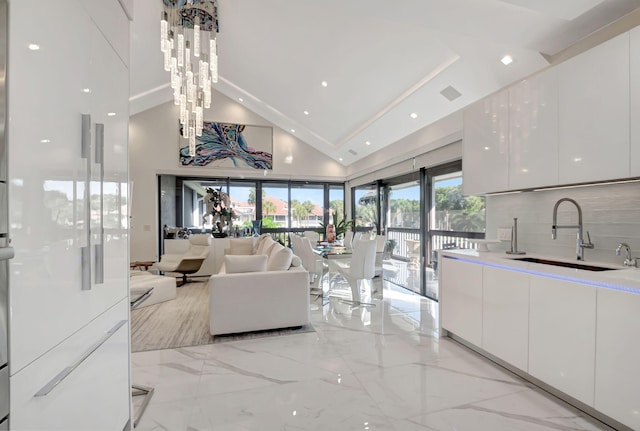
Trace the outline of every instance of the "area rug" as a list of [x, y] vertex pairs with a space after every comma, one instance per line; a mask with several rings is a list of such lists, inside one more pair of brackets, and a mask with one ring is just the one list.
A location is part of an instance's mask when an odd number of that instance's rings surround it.
[[309, 325], [298, 327], [273, 330], [256, 331], [238, 334], [211, 336], [209, 332], [209, 306], [208, 287], [206, 282], [186, 283], [178, 289], [176, 299], [137, 309], [131, 311], [131, 351], [136, 352], [176, 348], [275, 336], [309, 332], [314, 332], [313, 326]]

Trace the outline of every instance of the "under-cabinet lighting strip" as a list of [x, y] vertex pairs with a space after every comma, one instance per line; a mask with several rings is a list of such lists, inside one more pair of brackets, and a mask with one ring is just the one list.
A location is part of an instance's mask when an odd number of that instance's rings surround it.
[[527, 269], [518, 268], [511, 266], [495, 263], [483, 262], [467, 258], [448, 256], [442, 256], [445, 258], [480, 265], [517, 272], [549, 278], [564, 281], [568, 281], [592, 286], [596, 287], [625, 292], [640, 295], [640, 289], [611, 283], [599, 282], [589, 280], [554, 274]]

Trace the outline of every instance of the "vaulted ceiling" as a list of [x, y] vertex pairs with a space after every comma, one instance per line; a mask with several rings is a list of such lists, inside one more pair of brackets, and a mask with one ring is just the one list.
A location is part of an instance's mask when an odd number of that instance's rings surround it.
[[[351, 164], [495, 91], [547, 66], [547, 59], [595, 31], [640, 7], [639, 0], [342, 0], [219, 0], [220, 32], [218, 36], [220, 82], [214, 86], [216, 90], [235, 100], [310, 145], [347, 165]], [[172, 99], [168, 73], [163, 70], [159, 39], [159, 20], [163, 0], [135, 0], [131, 37], [131, 113], [135, 114]], [[500, 60], [509, 54], [514, 61], [506, 67]]]

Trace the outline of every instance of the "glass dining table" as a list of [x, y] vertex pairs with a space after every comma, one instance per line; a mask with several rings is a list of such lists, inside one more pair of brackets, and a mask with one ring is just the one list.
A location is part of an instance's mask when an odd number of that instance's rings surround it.
[[352, 249], [338, 244], [333, 244], [325, 242], [319, 242], [314, 248], [313, 246], [313, 251], [324, 259], [330, 260], [337, 259], [347, 259], [351, 258], [352, 253]]

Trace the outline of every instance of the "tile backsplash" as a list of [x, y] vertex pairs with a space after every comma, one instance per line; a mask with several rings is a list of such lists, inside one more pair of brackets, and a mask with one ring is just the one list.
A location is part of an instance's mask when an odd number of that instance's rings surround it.
[[[572, 259], [576, 259], [576, 239], [577, 229], [558, 229], [557, 240], [552, 240], [551, 231], [554, 204], [561, 198], [567, 197], [576, 200], [582, 209], [583, 217], [583, 235], [586, 242], [588, 231], [595, 248], [584, 250], [585, 261], [622, 264], [626, 252], [619, 256], [614, 255], [617, 244], [624, 242], [630, 245], [633, 257], [640, 256], [640, 182], [634, 183], [613, 184], [492, 196], [486, 197], [486, 239], [497, 239], [498, 228], [507, 228], [512, 226], [514, 217], [518, 217], [518, 249], [528, 252], [547, 256]], [[562, 202], [558, 209], [557, 225], [578, 225], [578, 213], [576, 208], [571, 202]], [[489, 245], [491, 251], [504, 252], [510, 248], [509, 242]]]

